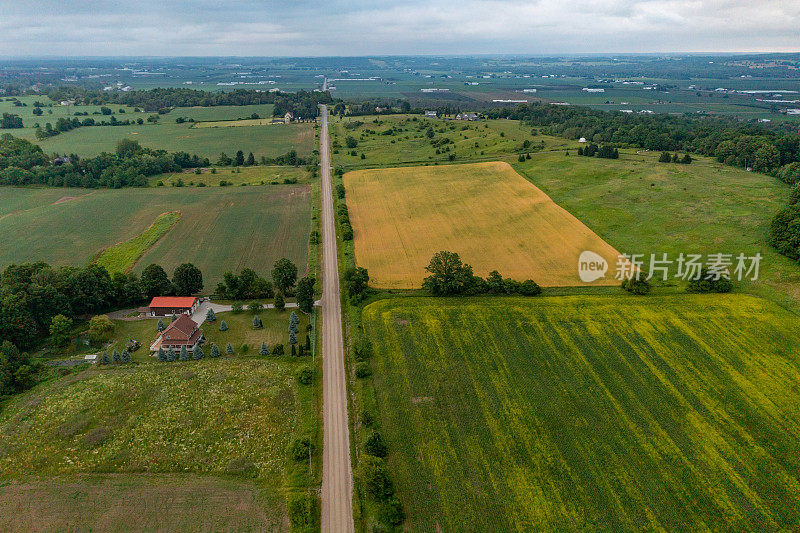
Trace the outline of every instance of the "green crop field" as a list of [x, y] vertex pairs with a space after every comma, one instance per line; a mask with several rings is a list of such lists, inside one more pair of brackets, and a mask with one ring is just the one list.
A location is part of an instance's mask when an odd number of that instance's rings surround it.
[[296, 185], [208, 188], [169, 187], [140, 189], [83, 191], [70, 189], [29, 189], [3, 188], [0, 192], [0, 206], [11, 205], [15, 209], [0, 220], [0, 269], [9, 264], [40, 260], [55, 264], [85, 264], [106, 247], [132, 239], [146, 230], [161, 213], [179, 211], [182, 219], [163, 238], [145, 252], [133, 270], [139, 272], [150, 263], [160, 263], [169, 273], [182, 262], [192, 262], [203, 271], [206, 291], [212, 291], [225, 271], [250, 267], [263, 274], [268, 272], [275, 260], [288, 256], [304, 273], [308, 260], [308, 237], [310, 229], [310, 187]]
[[364, 328], [376, 347], [372, 362], [375, 410], [388, 447], [391, 473], [408, 516], [407, 527], [413, 531], [490, 531], [793, 530], [800, 521], [800, 359], [794, 347], [800, 342], [800, 319], [765, 299], [741, 295], [688, 295], [665, 297], [578, 297], [451, 299], [404, 298], [378, 301], [363, 309]]
[[[449, 121], [422, 118], [418, 116], [395, 115], [375, 117], [349, 117], [331, 122], [332, 143], [334, 163], [348, 169], [399, 165], [403, 163], [422, 163], [447, 162], [452, 154], [455, 161], [466, 161], [495, 159], [517, 153], [533, 152], [538, 149], [557, 150], [579, 146], [575, 141], [542, 135], [532, 135], [532, 129], [512, 120]], [[346, 137], [353, 137], [358, 143], [355, 149], [356, 155], [350, 155], [351, 150], [346, 147]], [[443, 142], [443, 138], [452, 141], [437, 148], [431, 141]], [[430, 139], [427, 134], [428, 128], [433, 128], [434, 136]], [[529, 146], [524, 147], [525, 140], [530, 142]], [[363, 152], [365, 159], [359, 157]], [[393, 134], [385, 134], [391, 130]]]
[[553, 154], [537, 154], [524, 163], [513, 162], [514, 168], [592, 230], [623, 253], [645, 255], [649, 262], [650, 254], [666, 254], [674, 260], [680, 254], [743, 253], [749, 256], [759, 252], [762, 256], [759, 280], [735, 283], [735, 289], [755, 292], [796, 310], [800, 310], [800, 265], [775, 252], [766, 241], [771, 219], [787, 202], [790, 187], [772, 177], [725, 166], [703, 157], [688, 166], [657, 163], [658, 153], [624, 153], [618, 161]]
[[253, 152], [256, 157], [274, 157], [295, 149], [301, 157], [311, 154], [314, 143], [314, 132], [312, 123], [266, 126], [255, 126], [244, 128], [194, 128], [190, 123], [177, 124], [162, 117], [162, 123], [127, 126], [97, 126], [78, 128], [38, 142], [47, 153], [73, 153], [85, 157], [97, 155], [104, 151], [112, 153], [120, 139], [132, 139], [149, 148], [188, 152], [216, 160], [222, 151], [231, 156], [241, 149], [246, 154]]
[[116, 244], [105, 249], [98, 255], [94, 262], [106, 268], [111, 273], [129, 271], [143, 254], [160, 239], [168, 233], [181, 217], [179, 212], [163, 213], [157, 217], [153, 224], [139, 235], [127, 241]]

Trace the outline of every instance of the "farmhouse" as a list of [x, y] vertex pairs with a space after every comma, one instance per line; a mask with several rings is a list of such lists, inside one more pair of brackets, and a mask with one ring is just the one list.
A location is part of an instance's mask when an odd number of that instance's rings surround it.
[[196, 322], [186, 315], [181, 315], [167, 327], [151, 346], [151, 351], [156, 351], [160, 348], [167, 350], [171, 348], [178, 351], [185, 346], [189, 352], [193, 352], [193, 348], [203, 337], [203, 333]]
[[478, 120], [478, 115], [475, 113], [460, 113], [456, 116], [456, 120], [466, 120], [471, 121]]
[[149, 305], [149, 314], [154, 317], [158, 316], [162, 316], [186, 314], [188, 315], [194, 313], [199, 305], [200, 301], [197, 297], [165, 297], [154, 297]]
[[429, 110], [427, 111], [425, 111], [425, 117], [430, 117], [435, 118], [437, 115], [437, 111], [433, 110], [434, 111]]

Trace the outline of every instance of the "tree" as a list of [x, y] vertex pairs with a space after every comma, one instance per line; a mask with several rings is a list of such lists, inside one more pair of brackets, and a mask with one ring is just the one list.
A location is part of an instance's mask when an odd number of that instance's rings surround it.
[[173, 276], [173, 285], [177, 295], [188, 296], [200, 292], [203, 288], [203, 277], [201, 271], [191, 263], [184, 263], [176, 267]]
[[255, 314], [260, 312], [263, 310], [263, 306], [261, 303], [257, 302], [252, 302], [252, 303], [248, 305], [248, 310], [253, 313]]
[[290, 331], [289, 338], [289, 343], [294, 347], [297, 343], [296, 333], [294, 331]]
[[319, 500], [315, 495], [305, 493], [292, 496], [289, 502], [289, 517], [292, 530], [303, 531], [314, 531], [319, 529], [319, 517], [320, 513], [319, 506]]
[[296, 461], [301, 461], [308, 460], [313, 453], [314, 448], [313, 444], [309, 438], [298, 438], [293, 440], [290, 446], [289, 451], [290, 456]]
[[158, 332], [162, 332], [164, 331], [166, 327], [162, 319], [160, 317], [157, 324], [157, 330]]
[[230, 157], [226, 155], [223, 151], [218, 158], [217, 163], [220, 166], [227, 166], [231, 165], [232, 161]]
[[243, 307], [242, 303], [237, 301], [232, 304], [232, 312], [236, 314], [241, 313], [243, 309]]
[[166, 362], [167, 360], [167, 356], [166, 351], [162, 348], [164, 347], [159, 347], [157, 354], [157, 358], [159, 362]]
[[287, 294], [295, 285], [297, 278], [297, 267], [293, 262], [286, 258], [282, 258], [275, 262], [272, 272], [272, 278], [274, 286], [282, 293]]
[[242, 166], [244, 163], [244, 155], [242, 150], [238, 150], [236, 153], [234, 161], [235, 166]]
[[633, 276], [622, 281], [622, 288], [631, 293], [637, 295], [644, 295], [650, 292], [651, 286], [649, 282], [642, 277]]
[[113, 351], [112, 357], [112, 361], [115, 363], [121, 363], [122, 361], [122, 357], [119, 351], [115, 349]]
[[195, 360], [199, 360], [204, 358], [204, 352], [200, 344], [198, 343], [194, 345], [192, 353], [192, 358]]
[[223, 321], [222, 319], [219, 329], [219, 331], [223, 332], [228, 330], [228, 326], [224, 319]]
[[299, 324], [299, 317], [296, 313], [295, 311], [292, 311], [289, 318], [290, 326], [297, 332], [298, 330], [296, 326]]
[[187, 347], [185, 345], [181, 347], [179, 359], [181, 360], [179, 361], [186, 361], [190, 360], [190, 358]]
[[226, 354], [232, 355], [234, 352], [234, 350], [232, 345], [229, 341], [229, 343], [227, 343], [225, 351], [226, 351]]
[[697, 279], [690, 280], [687, 286], [687, 292], [694, 293], [729, 293], [732, 289], [732, 282], [728, 276], [715, 276], [706, 269], [703, 269]]
[[367, 438], [364, 445], [364, 451], [368, 454], [377, 457], [384, 458], [387, 456], [388, 452], [387, 448], [380, 434], [380, 433], [373, 431]]
[[297, 282], [297, 286], [295, 292], [296, 297], [299, 308], [302, 311], [309, 314], [313, 311], [314, 301], [314, 291], [315, 279], [311, 277], [303, 277]]
[[114, 329], [114, 325], [110, 318], [106, 315], [98, 315], [89, 320], [89, 337], [93, 342], [98, 343], [107, 341]]
[[263, 327], [262, 321], [258, 315], [257, 315], [253, 317], [253, 328], [258, 329]]
[[693, 160], [692, 159], [691, 157], [687, 152], [683, 157], [681, 161], [682, 164], [691, 164]]
[[457, 253], [445, 251], [440, 251], [434, 255], [426, 269], [432, 275], [425, 277], [422, 288], [436, 295], [450, 295], [461, 294], [468, 290], [474, 281], [471, 265], [463, 264]]
[[362, 295], [368, 288], [369, 276], [367, 269], [362, 267], [350, 267], [345, 273], [344, 280], [348, 288], [348, 292], [351, 297]]
[[252, 166], [256, 164], [255, 158], [253, 153], [251, 152], [250, 152], [245, 163], [246, 166]]
[[70, 340], [73, 321], [62, 314], [58, 314], [53, 317], [49, 328], [52, 343], [56, 346], [65, 346]]
[[279, 343], [274, 346], [272, 353], [274, 355], [283, 355], [284, 353], [284, 345]]
[[275, 309], [279, 311], [283, 311], [285, 308], [285, 301], [282, 293], [278, 292], [275, 296], [274, 303]]
[[659, 158], [659, 162], [664, 163], [670, 163], [672, 160], [670, 153], [665, 151], [666, 152], [662, 152]]
[[299, 383], [303, 385], [312, 385], [314, 378], [314, 370], [310, 367], [307, 366], [300, 369], [297, 374], [296, 378]]
[[206, 321], [210, 322], [214, 322], [216, 320], [216, 316], [213, 309], [209, 307], [209, 308], [206, 315]]
[[769, 237], [769, 243], [776, 248], [778, 252], [794, 260], [800, 260], [800, 204], [790, 204], [775, 215], [771, 222]]
[[171, 317], [171, 323], [176, 321], [178, 319], [178, 315], [176, 314], [172, 314]]
[[121, 358], [121, 362], [124, 363], [130, 363], [131, 361], [131, 357], [129, 352], [126, 348], [122, 351]]
[[502, 276], [497, 270], [493, 270], [489, 275], [486, 280], [489, 291], [495, 294], [502, 294], [506, 292], [505, 284]]
[[101, 365], [107, 365], [111, 363], [108, 353], [104, 351], [99, 361]]
[[220, 351], [218, 345], [214, 344], [211, 349], [210, 353], [210, 357], [214, 358], [218, 358], [221, 356]]
[[173, 362], [177, 359], [177, 355], [173, 347], [170, 347], [167, 352], [167, 356], [166, 358], [168, 362]]
[[266, 343], [264, 342], [263, 341], [261, 347], [260, 351], [260, 355], [265, 356], [269, 355], [270, 353]]
[[144, 295], [148, 298], [152, 298], [156, 296], [168, 295], [172, 293], [173, 288], [166, 273], [162, 267], [156, 264], [150, 264], [142, 272], [140, 283]]
[[390, 497], [394, 494], [394, 489], [386, 465], [385, 460], [371, 455], [362, 455], [358, 466], [356, 470], [356, 476], [361, 486], [368, 496], [375, 500], [380, 501], [384, 500]]

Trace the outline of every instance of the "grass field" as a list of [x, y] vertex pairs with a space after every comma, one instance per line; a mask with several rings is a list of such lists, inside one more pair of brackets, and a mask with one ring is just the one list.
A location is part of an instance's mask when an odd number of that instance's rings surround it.
[[95, 156], [104, 151], [112, 153], [120, 139], [134, 139], [147, 148], [183, 151], [216, 160], [222, 151], [232, 156], [240, 149], [246, 154], [253, 152], [256, 157], [274, 157], [295, 149], [301, 157], [311, 154], [314, 143], [313, 124], [294, 124], [280, 126], [256, 126], [245, 128], [194, 128], [190, 123], [177, 124], [164, 118], [161, 124], [149, 124], [130, 126], [97, 126], [80, 128], [40, 141], [43, 150], [48, 153], [74, 153], [83, 157]]
[[[349, 169], [388, 166], [411, 163], [447, 162], [452, 154], [456, 161], [489, 160], [520, 153], [533, 152], [538, 149], [557, 150], [578, 147], [575, 141], [532, 133], [532, 128], [521, 125], [519, 121], [504, 120], [458, 121], [446, 121], [407, 115], [374, 117], [354, 117], [331, 121], [331, 129], [334, 164]], [[345, 141], [348, 136], [357, 140], [356, 155], [351, 155]], [[440, 141], [446, 138], [453, 142], [441, 146], [438, 153], [431, 141]], [[428, 128], [432, 128], [434, 135], [431, 139], [427, 134]], [[526, 140], [531, 144], [527, 149], [522, 147]], [[365, 160], [359, 157], [364, 152]], [[349, 124], [357, 127], [345, 127]], [[391, 130], [394, 134], [386, 135]]]
[[800, 310], [800, 266], [775, 252], [766, 242], [771, 218], [787, 203], [790, 187], [772, 177], [725, 166], [704, 158], [697, 160], [689, 166], [657, 163], [658, 153], [623, 153], [618, 161], [553, 154], [536, 154], [526, 163], [513, 163], [516, 170], [621, 252], [649, 255], [667, 253], [673, 260], [680, 254], [743, 253], [747, 255], [762, 254], [759, 281], [736, 283], [736, 290], [746, 290], [765, 296], [795, 310]]
[[[17, 209], [0, 220], [0, 241], [5, 244], [0, 250], [0, 269], [11, 263], [42, 260], [55, 264], [85, 264], [106, 247], [135, 238], [143, 233], [161, 213], [176, 211], [183, 213], [181, 219], [166, 236], [145, 252], [133, 270], [139, 272], [152, 261], [160, 264], [170, 273], [180, 263], [192, 262], [203, 272], [206, 291], [212, 291], [225, 271], [250, 267], [265, 276], [276, 259], [288, 256], [304, 273], [308, 258], [308, 237], [310, 225], [310, 190], [308, 186], [282, 185], [278, 186], [211, 188], [161, 188], [83, 191], [46, 189], [35, 190], [2, 188], [0, 205], [11, 204]], [[53, 198], [76, 196], [60, 203]], [[38, 195], [53, 203], [44, 203]], [[25, 210], [20, 208], [35, 205]]]
[[504, 276], [519, 280], [531, 279], [544, 286], [568, 286], [583, 285], [578, 276], [578, 257], [583, 250], [591, 250], [601, 254], [609, 263], [608, 279], [594, 283], [619, 284], [614, 278], [618, 253], [579, 221], [519, 175], [505, 162], [491, 162], [465, 165], [430, 166], [354, 171], [344, 175], [347, 202], [353, 224], [356, 262], [369, 270], [372, 286], [383, 288], [417, 288], [427, 274], [425, 268], [436, 251], [446, 250], [458, 253], [464, 261], [472, 265], [476, 274], [483, 276], [496, 269]]
[[180, 219], [180, 212], [170, 212], [159, 215], [151, 225], [139, 235], [127, 241], [118, 243], [103, 250], [93, 262], [105, 267], [111, 273], [129, 271], [144, 253], [160, 239], [166, 235]]
[[[271, 118], [248, 119], [236, 120], [226, 120], [202, 122], [194, 124], [194, 128], [208, 128], [231, 127], [261, 126], [272, 125], [273, 119]], [[286, 124], [276, 123], [275, 126], [285, 125]]]
[[364, 329], [375, 345], [373, 385], [380, 427], [390, 449], [389, 467], [409, 518], [406, 524], [411, 531], [451, 530], [490, 531], [792, 530], [800, 521], [800, 455], [796, 443], [800, 433], [800, 360], [794, 348], [800, 341], [798, 317], [763, 299], [741, 295], [682, 296], [664, 297], [580, 297], [381, 300], [363, 309]]
[[222, 121], [244, 119], [249, 119], [253, 113], [257, 114], [262, 118], [272, 118], [274, 107], [272, 104], [253, 104], [255, 105], [233, 106], [191, 107], [181, 107], [173, 109], [164, 117], [173, 121], [178, 117], [182, 117], [186, 119], [192, 119], [197, 122], [214, 121]]
[[233, 168], [229, 167], [217, 167], [213, 173], [208, 169], [201, 169], [201, 173], [197, 174], [193, 171], [156, 175], [149, 178], [150, 186], [157, 186], [159, 181], [168, 186], [173, 185], [180, 178], [185, 184], [190, 186], [202, 183], [206, 186], [218, 186], [222, 180], [236, 186], [244, 184], [248, 185], [281, 184], [286, 180], [302, 182], [307, 180], [309, 173], [304, 167], [278, 166], [259, 166]]
[[[307, 435], [315, 418], [311, 388], [298, 386], [294, 375], [301, 360], [227, 357], [180, 363], [157, 363], [96, 368], [43, 384], [7, 402], [0, 417], [0, 478], [4, 482], [0, 516], [9, 516], [10, 510], [28, 507], [26, 489], [48, 498], [46, 507], [58, 509], [69, 504], [76, 494], [95, 494], [102, 501], [126, 488], [139, 489], [136, 494], [108, 507], [120, 517], [91, 512], [77, 520], [86, 527], [98, 527], [105, 520], [135, 524], [139, 520], [183, 523], [206, 518], [205, 524], [271, 524], [274, 529], [284, 529], [286, 493], [309, 485], [308, 462], [295, 462], [287, 453], [292, 438]], [[175, 518], [158, 518], [160, 514], [175, 505]], [[66, 486], [64, 492], [52, 490], [57, 479]], [[235, 506], [235, 511], [224, 511], [226, 501]], [[135, 505], [149, 503], [158, 507], [146, 509]], [[152, 477], [143, 474], [170, 475]]]
[[[257, 313], [263, 324], [263, 328], [257, 329], [252, 327], [254, 314], [247, 310], [238, 314], [230, 312], [218, 313], [216, 322], [203, 324], [204, 334], [210, 341], [219, 345], [223, 351], [229, 341], [232, 344], [237, 354], [248, 353], [252, 355], [259, 353], [262, 342], [266, 342], [270, 351], [276, 343], [284, 344], [285, 353], [290, 353], [289, 336], [288, 327], [291, 310], [278, 311], [273, 309], [269, 309]], [[295, 311], [300, 319], [297, 337], [299, 343], [304, 343], [307, 334], [308, 316], [296, 310]], [[224, 332], [218, 330], [223, 319], [230, 328]], [[247, 345], [246, 351], [243, 353], [243, 345]]]

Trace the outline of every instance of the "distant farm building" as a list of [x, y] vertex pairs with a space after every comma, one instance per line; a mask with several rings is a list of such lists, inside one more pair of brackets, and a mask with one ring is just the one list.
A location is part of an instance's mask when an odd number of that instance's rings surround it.
[[287, 112], [284, 116], [284, 122], [288, 124], [289, 123], [294, 119], [294, 116], [292, 112]]
[[150, 316], [163, 316], [187, 314], [193, 314], [196, 310], [200, 302], [199, 298], [193, 297], [165, 297], [154, 297], [148, 307]]
[[433, 110], [435, 111], [425, 111], [425, 117], [429, 117], [433, 118], [437, 117], [437, 111]]
[[456, 120], [466, 120], [471, 121], [478, 120], [479, 116], [475, 113], [460, 113], [456, 115]]
[[587, 143], [586, 138], [582, 137], [577, 141], [580, 143]]
[[151, 351], [156, 351], [160, 348], [166, 350], [173, 349], [177, 352], [185, 346], [189, 352], [192, 352], [194, 347], [203, 337], [203, 332], [199, 328], [197, 323], [186, 315], [181, 315], [167, 327], [150, 347]]

